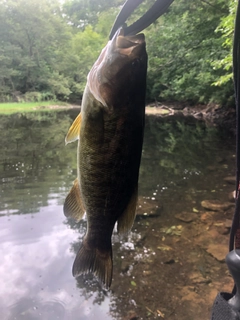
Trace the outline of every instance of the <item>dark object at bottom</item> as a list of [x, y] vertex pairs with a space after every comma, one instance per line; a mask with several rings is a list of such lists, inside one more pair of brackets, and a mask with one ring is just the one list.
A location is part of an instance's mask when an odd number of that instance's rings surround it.
[[218, 294], [214, 302], [212, 310], [211, 320], [240, 320], [240, 250], [236, 249], [229, 252], [226, 257], [226, 263], [235, 283], [235, 289], [236, 293], [231, 293], [233, 294], [222, 292]]
[[233, 294], [223, 293], [218, 294], [213, 305], [211, 320], [240, 320], [240, 240], [240, 173], [240, 132], [240, 71], [240, 21], [240, 1], [238, 1], [235, 23], [233, 47], [233, 64], [234, 84], [237, 116], [236, 151], [237, 166], [236, 175], [236, 202], [235, 209], [230, 236], [229, 247], [230, 251], [226, 257], [226, 262], [229, 270], [234, 280], [235, 286], [233, 290]]
[[233, 295], [229, 293], [222, 292], [218, 294], [214, 302], [212, 310], [211, 320], [240, 320], [240, 313], [234, 310], [228, 302], [233, 296]]

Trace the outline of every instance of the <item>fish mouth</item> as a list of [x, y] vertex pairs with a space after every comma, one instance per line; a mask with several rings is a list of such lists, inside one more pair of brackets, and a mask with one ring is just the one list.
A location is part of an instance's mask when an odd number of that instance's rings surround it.
[[124, 31], [121, 27], [115, 34], [114, 36], [103, 49], [100, 55], [94, 64], [88, 75], [88, 87], [91, 93], [97, 101], [99, 101], [102, 105], [106, 107], [111, 104], [114, 96], [112, 92], [117, 92], [121, 86], [124, 87], [128, 76], [135, 80], [136, 78], [137, 71], [146, 70], [147, 66], [147, 58], [145, 38], [144, 34], [124, 36]]
[[145, 50], [145, 38], [144, 34], [140, 34], [127, 36], [124, 36], [124, 32], [123, 29], [119, 29], [114, 38], [113, 41], [115, 41], [115, 50], [117, 50], [120, 54], [124, 55], [129, 56], [133, 54], [135, 55], [139, 55], [144, 47]]

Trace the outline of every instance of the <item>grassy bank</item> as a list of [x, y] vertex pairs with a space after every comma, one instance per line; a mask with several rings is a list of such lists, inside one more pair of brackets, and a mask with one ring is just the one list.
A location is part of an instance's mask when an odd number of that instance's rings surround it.
[[10, 114], [19, 112], [23, 113], [24, 112], [30, 112], [42, 110], [47, 109], [45, 110], [50, 110], [52, 109], [68, 107], [68, 104], [60, 101], [45, 101], [41, 102], [36, 102], [10, 103], [0, 103], [0, 114]]

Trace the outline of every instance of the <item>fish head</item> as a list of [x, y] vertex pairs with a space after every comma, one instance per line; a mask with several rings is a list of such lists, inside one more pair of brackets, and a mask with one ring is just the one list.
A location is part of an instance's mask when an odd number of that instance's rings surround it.
[[89, 73], [88, 78], [88, 84], [91, 92], [97, 100], [98, 100], [105, 106], [109, 107], [116, 104], [117, 97], [126, 96], [131, 93], [134, 94], [135, 89], [136, 90], [140, 91], [143, 84], [145, 89], [147, 66], [147, 58], [145, 38], [144, 34], [125, 36], [124, 35], [123, 29], [119, 29], [113, 38], [105, 47]]

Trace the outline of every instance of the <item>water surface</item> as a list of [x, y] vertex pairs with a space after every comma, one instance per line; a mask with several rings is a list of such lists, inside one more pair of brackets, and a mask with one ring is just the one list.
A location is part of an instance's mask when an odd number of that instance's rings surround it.
[[[112, 289], [106, 292], [92, 275], [73, 279], [71, 272], [72, 265], [86, 228], [85, 219], [78, 224], [65, 218], [62, 209], [64, 200], [76, 176], [76, 143], [64, 147], [64, 137], [78, 111], [73, 110], [57, 112], [42, 112], [31, 114], [18, 114], [0, 117], [1, 136], [0, 165], [1, 188], [0, 193], [0, 276], [1, 280], [0, 295], [1, 319], [47, 320], [54, 319], [79, 320], [96, 319], [100, 320], [121, 319], [155, 319], [160, 318], [184, 320], [208, 318], [210, 307], [215, 294], [219, 288], [226, 273], [225, 265], [221, 264], [206, 251], [206, 245], [199, 245], [202, 229], [214, 236], [215, 224], [203, 221], [201, 201], [207, 199], [216, 199], [228, 201], [228, 194], [235, 187], [226, 183], [224, 177], [233, 175], [235, 168], [235, 140], [228, 133], [190, 117], [175, 116], [162, 118], [154, 116], [147, 116], [145, 135], [139, 182], [139, 204], [138, 213], [142, 215], [137, 217], [130, 235], [120, 239], [115, 232], [113, 236], [113, 249], [114, 267]], [[199, 219], [189, 224], [179, 221], [174, 215], [183, 212], [197, 212]], [[195, 273], [208, 280], [196, 284], [191, 275]], [[224, 212], [212, 219], [228, 219], [232, 214]], [[227, 239], [228, 235], [219, 234], [219, 239]], [[198, 301], [204, 291], [206, 298]]]

